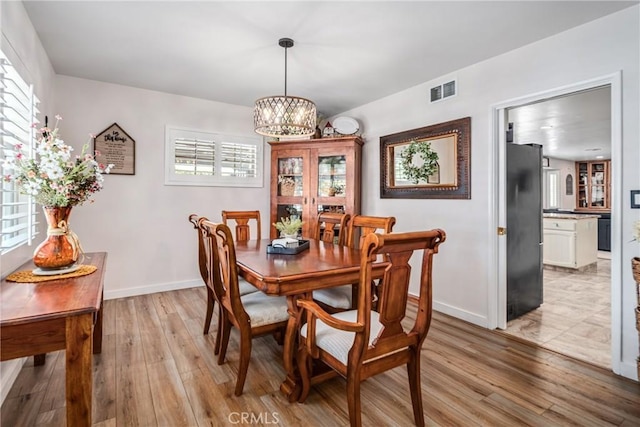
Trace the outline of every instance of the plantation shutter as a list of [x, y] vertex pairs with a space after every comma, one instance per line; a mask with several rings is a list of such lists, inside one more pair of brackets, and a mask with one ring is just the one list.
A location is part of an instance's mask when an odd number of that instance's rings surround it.
[[[21, 77], [4, 54], [0, 51], [0, 108], [1, 112], [0, 121], [0, 147], [3, 159], [15, 158], [18, 152], [16, 144], [22, 144], [21, 153], [26, 156], [33, 156], [37, 132], [31, 125], [36, 122], [37, 108], [38, 101], [33, 92], [33, 85], [27, 84]], [[2, 179], [2, 203], [0, 216], [1, 246], [0, 253], [5, 253], [25, 243], [30, 244], [36, 235], [37, 213], [35, 202], [31, 196], [19, 194], [16, 182], [6, 182]], [[3, 178], [15, 171], [6, 169], [3, 161], [2, 170]]]
[[221, 176], [236, 177], [253, 178], [257, 177], [257, 148], [255, 145], [226, 142], [221, 142]]
[[215, 175], [215, 143], [211, 140], [208, 141], [195, 139], [177, 138], [175, 141], [175, 161], [174, 166], [176, 174], [185, 175]]
[[166, 126], [165, 137], [165, 185], [172, 185], [213, 186], [236, 187], [263, 187], [263, 142], [261, 137], [232, 135]]

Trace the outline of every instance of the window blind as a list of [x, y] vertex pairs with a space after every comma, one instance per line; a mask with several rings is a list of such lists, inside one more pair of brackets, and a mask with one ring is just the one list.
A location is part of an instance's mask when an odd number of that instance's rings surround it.
[[173, 185], [218, 186], [241, 187], [262, 187], [262, 172], [263, 166], [262, 147], [263, 143], [262, 138], [251, 136], [238, 136], [166, 126], [165, 142], [165, 184]]
[[[33, 85], [27, 84], [11, 64], [4, 54], [0, 50], [0, 149], [4, 160], [12, 159], [20, 152], [25, 156], [30, 157], [34, 155], [33, 149], [37, 131], [32, 127], [32, 123], [36, 123], [37, 107], [38, 102], [33, 90]], [[2, 205], [0, 211], [0, 226], [1, 240], [0, 253], [5, 253], [25, 243], [30, 244], [36, 235], [37, 213], [35, 202], [32, 197], [20, 194], [16, 182], [8, 182], [3, 178], [12, 173], [3, 160], [2, 166]]]

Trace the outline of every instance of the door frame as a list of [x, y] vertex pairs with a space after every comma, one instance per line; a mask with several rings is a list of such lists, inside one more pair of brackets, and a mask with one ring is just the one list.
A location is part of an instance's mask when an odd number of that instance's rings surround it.
[[611, 195], [611, 217], [612, 221], [611, 238], [611, 357], [613, 373], [620, 374], [622, 347], [622, 266], [621, 261], [622, 183], [622, 97], [621, 71], [588, 80], [499, 102], [490, 106], [490, 162], [489, 167], [490, 213], [489, 241], [491, 246], [489, 253], [489, 273], [488, 282], [489, 286], [488, 299], [488, 328], [506, 329], [506, 304], [507, 300], [506, 271], [506, 238], [497, 234], [498, 227], [506, 227], [506, 190], [505, 186], [506, 166], [506, 109], [521, 106], [546, 99], [604, 86], [610, 86], [611, 92]]

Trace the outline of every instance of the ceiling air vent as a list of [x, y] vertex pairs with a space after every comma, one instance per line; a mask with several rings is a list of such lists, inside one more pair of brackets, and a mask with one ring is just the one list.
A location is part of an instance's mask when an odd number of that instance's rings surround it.
[[433, 102], [439, 101], [446, 98], [456, 95], [456, 80], [453, 80], [434, 87], [430, 89], [430, 101]]

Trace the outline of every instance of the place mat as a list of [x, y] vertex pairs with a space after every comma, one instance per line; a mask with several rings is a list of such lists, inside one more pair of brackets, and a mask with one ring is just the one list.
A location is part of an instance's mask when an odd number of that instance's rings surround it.
[[55, 280], [78, 277], [90, 274], [96, 271], [97, 267], [93, 265], [81, 265], [78, 270], [68, 273], [57, 275], [44, 276], [40, 275], [34, 275], [31, 270], [26, 270], [15, 272], [7, 276], [6, 280], [9, 281], [23, 283], [34, 283]]

